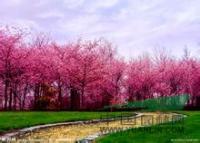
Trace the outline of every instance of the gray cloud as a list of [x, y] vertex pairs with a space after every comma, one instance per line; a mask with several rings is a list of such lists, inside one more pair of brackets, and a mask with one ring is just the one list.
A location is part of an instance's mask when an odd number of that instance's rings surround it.
[[100, 37], [104, 37], [118, 46], [119, 53], [127, 58], [140, 55], [144, 52], [152, 52], [155, 48], [164, 47], [171, 51], [176, 56], [180, 56], [185, 45], [192, 50], [194, 54], [198, 51], [200, 40], [199, 42], [200, 36], [199, 32], [200, 26], [200, 1], [196, 0], [139, 0], [141, 1], [135, 0], [96, 0], [92, 1], [88, 0], [44, 0], [40, 1], [36, 0], [2, 0], [0, 7], [0, 25], [15, 25], [27, 28], [35, 32], [45, 32], [50, 34], [55, 40], [62, 42], [68, 40], [75, 40], [80, 37], [88, 39], [92, 39]]

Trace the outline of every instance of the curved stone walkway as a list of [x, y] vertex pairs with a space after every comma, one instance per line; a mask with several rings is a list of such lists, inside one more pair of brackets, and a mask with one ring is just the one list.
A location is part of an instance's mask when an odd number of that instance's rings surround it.
[[169, 122], [173, 120], [178, 120], [183, 117], [182, 115], [174, 113], [169, 113], [151, 112], [153, 113], [147, 112], [149, 113], [137, 113], [137, 115], [132, 117], [123, 117], [110, 120], [104, 120], [106, 119], [100, 120], [86, 121], [82, 121], [65, 123], [61, 123], [48, 125], [38, 126], [21, 130], [18, 132], [7, 134], [7, 137], [14, 137], [12, 142], [27, 142], [56, 143], [64, 143], [79, 142], [84, 143], [91, 142], [97, 138], [98, 137], [113, 132], [125, 130], [132, 128], [135, 128], [145, 126], [150, 126], [156, 124], [167, 122]]

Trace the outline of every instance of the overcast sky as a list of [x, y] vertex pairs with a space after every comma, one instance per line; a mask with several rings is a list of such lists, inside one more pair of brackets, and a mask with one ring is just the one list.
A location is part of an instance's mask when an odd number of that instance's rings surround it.
[[80, 36], [84, 39], [91, 39], [103, 37], [112, 42], [118, 49], [119, 54], [120, 54], [126, 58], [134, 57], [140, 55], [145, 52], [151, 52], [163, 47], [174, 55], [178, 57], [183, 54], [183, 50], [186, 46], [190, 50], [192, 55], [198, 55], [200, 52], [200, 0], [0, 0], [0, 25], [14, 25], [29, 29], [33, 32], [42, 32], [50, 34], [52, 38], [60, 42], [72, 40], [77, 40]]

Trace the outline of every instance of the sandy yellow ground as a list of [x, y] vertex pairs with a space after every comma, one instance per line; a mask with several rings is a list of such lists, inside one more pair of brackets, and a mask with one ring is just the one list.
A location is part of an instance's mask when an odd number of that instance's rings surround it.
[[165, 113], [155, 112], [153, 113], [142, 113], [142, 116], [137, 117], [132, 119], [124, 118], [118, 120], [106, 122], [93, 123], [87, 124], [72, 125], [62, 126], [57, 126], [44, 129], [40, 129], [31, 133], [26, 134], [19, 138], [21, 139], [17, 141], [25, 140], [29, 139], [27, 140], [34, 142], [36, 141], [41, 142], [56, 142], [54, 143], [74, 142], [77, 140], [79, 140], [89, 136], [90, 135], [107, 133], [118, 130], [124, 130], [129, 128], [133, 128], [143, 126], [147, 126], [151, 125], [170, 121], [175, 117], [175, 113]]

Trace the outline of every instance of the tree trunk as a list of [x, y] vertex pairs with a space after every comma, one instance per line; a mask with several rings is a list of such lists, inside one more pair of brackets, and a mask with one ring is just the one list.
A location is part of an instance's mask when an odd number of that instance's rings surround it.
[[27, 88], [27, 84], [24, 90], [22, 101], [22, 105], [21, 110], [24, 110], [26, 97], [28, 86]]
[[10, 87], [9, 102], [9, 110], [12, 110], [12, 105], [13, 93], [12, 87]]
[[81, 97], [80, 104], [80, 109], [84, 109], [84, 104], [85, 106], [84, 101], [84, 94], [85, 90], [83, 86], [81, 92], [81, 94], [80, 99]]
[[8, 86], [9, 84], [7, 78], [5, 84], [4, 97], [5, 101], [4, 104], [4, 110], [7, 110], [7, 106], [8, 98]]
[[63, 103], [62, 98], [62, 87], [59, 83], [58, 90], [58, 99], [59, 105], [59, 109], [62, 110], [63, 108], [62, 101]]
[[39, 85], [37, 84], [35, 85], [34, 94], [34, 109], [38, 108], [35, 106], [37, 106], [37, 102], [39, 94]]
[[17, 108], [17, 89], [15, 89], [13, 93], [14, 97], [14, 107], [13, 107], [15, 111]]
[[76, 89], [75, 88], [71, 88], [70, 94], [71, 102], [71, 107], [70, 105], [71, 109], [72, 110], [80, 110], [80, 95]]

